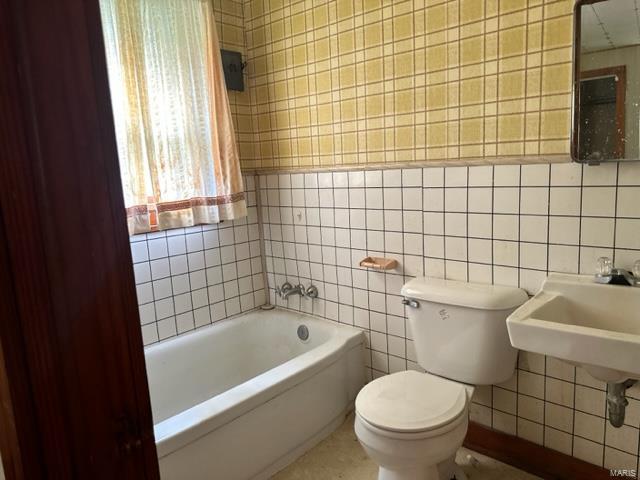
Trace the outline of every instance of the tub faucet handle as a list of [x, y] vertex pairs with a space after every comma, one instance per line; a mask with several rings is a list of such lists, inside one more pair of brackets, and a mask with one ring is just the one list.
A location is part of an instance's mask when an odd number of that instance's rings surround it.
[[286, 298], [288, 292], [292, 290], [294, 288], [289, 282], [285, 282], [281, 287], [277, 286], [276, 287], [275, 291], [277, 295], [284, 299], [285, 298]]
[[316, 286], [312, 285], [305, 289], [303, 285], [300, 285], [301, 290], [302, 294], [305, 298], [309, 298], [313, 299], [318, 297], [318, 290]]

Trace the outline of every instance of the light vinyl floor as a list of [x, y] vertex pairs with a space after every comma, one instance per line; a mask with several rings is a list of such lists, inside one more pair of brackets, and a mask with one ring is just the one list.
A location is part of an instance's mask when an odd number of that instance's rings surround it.
[[[332, 480], [336, 479], [353, 480], [377, 480], [377, 467], [373, 461], [369, 459], [360, 445], [353, 430], [354, 418], [352, 413], [339, 428], [327, 438], [272, 478], [272, 480]], [[457, 460], [470, 480], [539, 480], [539, 478], [493, 459], [462, 447], [457, 454]]]

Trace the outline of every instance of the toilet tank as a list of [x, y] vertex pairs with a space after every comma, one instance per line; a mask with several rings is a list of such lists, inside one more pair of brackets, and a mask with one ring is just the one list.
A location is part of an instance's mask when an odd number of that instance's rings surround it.
[[471, 283], [423, 277], [417, 277], [402, 286], [401, 294], [408, 300], [416, 300], [406, 307], [418, 363], [428, 372], [450, 379], [474, 385], [484, 385], [500, 383], [510, 378], [515, 370], [518, 350], [511, 346], [506, 325], [506, 317], [529, 298], [524, 290], [518, 288]]

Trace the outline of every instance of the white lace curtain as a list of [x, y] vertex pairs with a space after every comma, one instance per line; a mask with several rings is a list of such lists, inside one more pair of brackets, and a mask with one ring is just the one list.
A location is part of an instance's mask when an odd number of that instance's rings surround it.
[[238, 154], [224, 78], [211, 0], [101, 0], [100, 2], [119, 157], [130, 234], [230, 220], [247, 214]]

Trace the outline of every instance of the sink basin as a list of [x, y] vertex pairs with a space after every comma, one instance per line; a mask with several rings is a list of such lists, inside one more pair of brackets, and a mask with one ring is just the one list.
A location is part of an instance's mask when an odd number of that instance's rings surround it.
[[552, 356], [584, 368], [594, 377], [605, 382], [620, 382], [629, 378], [640, 379], [640, 287], [595, 284], [593, 275], [550, 274], [538, 293], [509, 316], [507, 322], [510, 339], [513, 346], [519, 349]]

